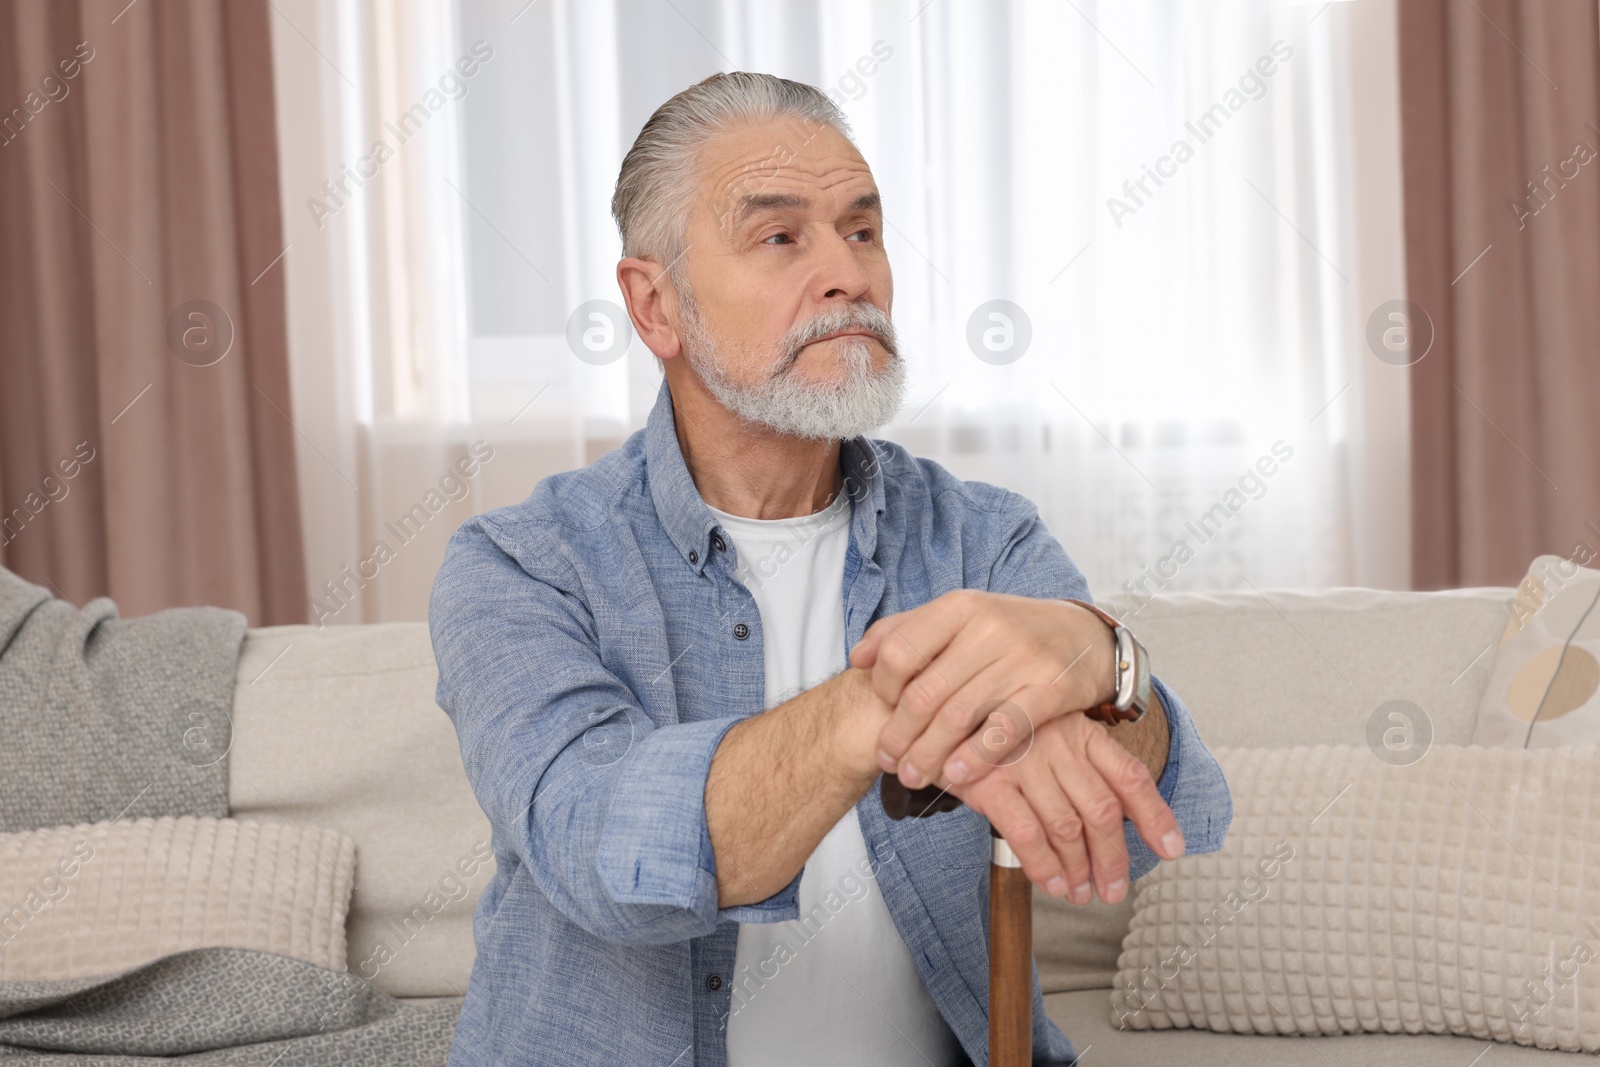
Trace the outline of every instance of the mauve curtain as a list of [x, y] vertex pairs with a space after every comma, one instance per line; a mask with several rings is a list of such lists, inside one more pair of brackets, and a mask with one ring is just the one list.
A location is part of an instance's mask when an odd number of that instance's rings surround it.
[[[76, 602], [109, 594], [127, 616], [177, 605], [208, 604], [237, 609], [256, 625], [305, 621], [304, 569], [290, 410], [268, 0], [5, 0], [0, 3], [0, 471], [0, 563]], [[231, 322], [231, 348], [218, 347]]]
[[1583, 562], [1600, 549], [1600, 37], [1595, 0], [1401, 0], [1399, 37], [1409, 298], [1425, 309], [1436, 331], [1431, 350], [1412, 367], [1414, 583], [1419, 589], [1518, 582], [1535, 555], [1553, 552]]

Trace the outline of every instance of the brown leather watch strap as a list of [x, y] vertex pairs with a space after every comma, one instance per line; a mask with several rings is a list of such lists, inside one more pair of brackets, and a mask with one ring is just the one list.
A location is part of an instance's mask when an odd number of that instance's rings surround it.
[[1114, 703], [1106, 703], [1083, 710], [1085, 715], [1108, 725], [1115, 725], [1121, 722], [1129, 722], [1138, 721], [1142, 716], [1141, 712], [1131, 707], [1125, 710], [1118, 709]]

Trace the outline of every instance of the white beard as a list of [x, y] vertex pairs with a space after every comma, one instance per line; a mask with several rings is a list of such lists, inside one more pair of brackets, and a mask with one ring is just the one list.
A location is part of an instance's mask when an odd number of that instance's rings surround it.
[[[739, 417], [782, 434], [808, 438], [849, 440], [888, 424], [903, 405], [907, 377], [904, 359], [899, 354], [894, 328], [885, 312], [865, 301], [830, 311], [792, 329], [777, 348], [785, 354], [765, 381], [754, 386], [742, 384], [731, 375], [723, 346], [712, 336], [695, 302], [685, 289], [680, 300], [684, 351], [699, 379], [721, 405]], [[790, 373], [801, 349], [812, 340], [854, 325], [875, 332], [888, 353], [888, 363], [882, 372], [874, 370], [869, 339], [856, 336], [840, 338], [840, 361], [847, 373], [839, 382], [824, 384], [809, 382]]]

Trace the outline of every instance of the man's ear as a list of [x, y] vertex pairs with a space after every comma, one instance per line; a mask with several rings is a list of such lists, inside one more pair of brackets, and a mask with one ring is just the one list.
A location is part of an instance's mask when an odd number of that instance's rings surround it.
[[664, 360], [675, 358], [682, 350], [681, 339], [669, 316], [676, 317], [677, 310], [676, 295], [659, 263], [652, 257], [625, 257], [617, 264], [617, 280], [634, 327], [645, 344], [655, 355]]

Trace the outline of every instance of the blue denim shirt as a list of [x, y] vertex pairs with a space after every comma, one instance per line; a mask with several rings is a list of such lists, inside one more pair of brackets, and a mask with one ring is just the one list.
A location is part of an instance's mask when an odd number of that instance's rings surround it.
[[[467, 778], [491, 824], [497, 868], [474, 913], [476, 957], [450, 1057], [451, 1067], [497, 1064], [617, 1067], [722, 1067], [739, 924], [797, 919], [799, 877], [765, 901], [721, 909], [703, 796], [711, 758], [728, 728], [765, 708], [762, 623], [753, 598], [735, 576], [734, 549], [695, 488], [678, 445], [666, 382], [644, 427], [590, 466], [542, 479], [526, 501], [472, 518], [454, 534], [432, 592], [429, 624], [439, 670], [437, 701], [455, 725]], [[889, 441], [858, 439], [844, 444], [841, 461], [853, 510], [842, 586], [847, 649], [880, 617], [916, 607], [951, 589], [974, 588], [1035, 597], [1089, 599], [1087, 582], [1023, 496], [991, 485], [963, 480]], [[933, 1000], [974, 1064], [987, 1063], [987, 939], [990, 838], [986, 819], [971, 808], [903, 822], [888, 819], [875, 785], [855, 806], [883, 898]], [[1157, 783], [1194, 854], [1219, 849], [1233, 812], [1228, 786], [1180, 700], [1156, 680], [1172, 728], [1168, 762]], [[1035, 1064], [1072, 1064], [1075, 1048], [1045, 1013], [1036, 968], [1032, 995]], [[1159, 860], [1125, 821], [1131, 879], [1148, 872]]]

